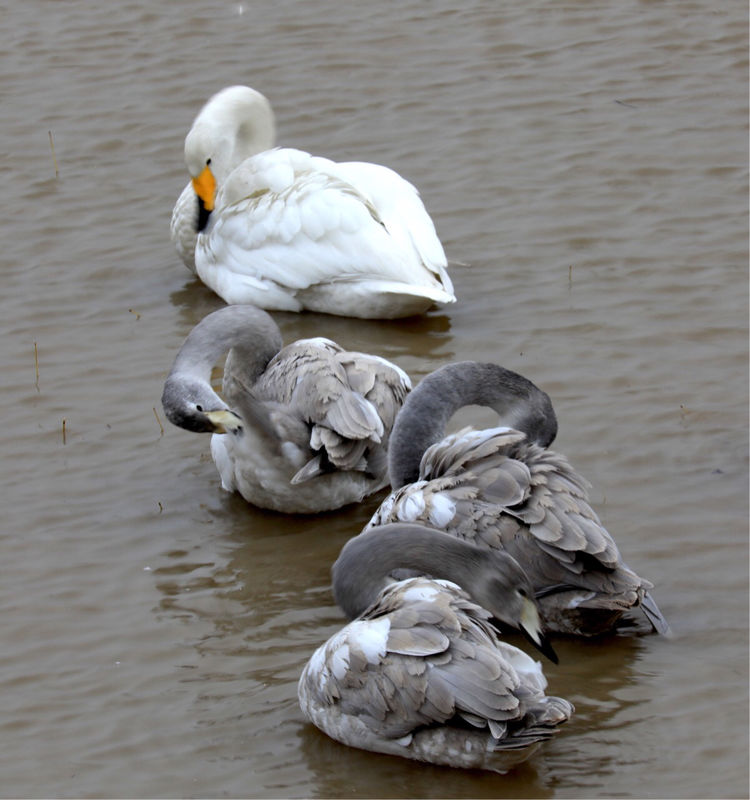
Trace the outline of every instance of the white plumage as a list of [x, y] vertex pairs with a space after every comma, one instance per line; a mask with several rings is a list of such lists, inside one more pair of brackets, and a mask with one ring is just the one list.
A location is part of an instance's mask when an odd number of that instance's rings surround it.
[[247, 87], [233, 85], [213, 96], [196, 118], [185, 142], [185, 160], [193, 181], [184, 188], [174, 208], [171, 227], [172, 240], [185, 264], [228, 303], [250, 303], [262, 308], [292, 311], [308, 310], [366, 318], [392, 318], [421, 313], [433, 305], [455, 302], [443, 248], [415, 187], [385, 166], [359, 162], [338, 163], [292, 148], [273, 148], [275, 135], [272, 110], [265, 96]]

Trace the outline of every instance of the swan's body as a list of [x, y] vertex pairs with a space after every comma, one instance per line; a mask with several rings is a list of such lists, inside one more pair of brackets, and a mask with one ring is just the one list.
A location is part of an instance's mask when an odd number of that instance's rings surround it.
[[[489, 618], [494, 614], [513, 627], [521, 626], [531, 607], [536, 620], [529, 625], [532, 639], [539, 633], [535, 606], [525, 592], [532, 590], [523, 571], [504, 553], [493, 564], [476, 559], [476, 548], [439, 532], [429, 532], [420, 526], [390, 525], [347, 543], [333, 570], [334, 592], [340, 605], [350, 612], [358, 608], [369, 593], [371, 602], [356, 619], [318, 648], [302, 672], [297, 690], [305, 717], [338, 742], [360, 748], [443, 765], [505, 771], [529, 757], [574, 712], [571, 704], [561, 698], [545, 696], [546, 681], [540, 665], [517, 648], [499, 640]], [[410, 553], [410, 566], [431, 573], [452, 573], [471, 584], [471, 597], [453, 581], [417, 576], [385, 585], [379, 593], [375, 590], [393, 563], [390, 553], [400, 538]], [[485, 609], [476, 602], [478, 594], [487, 605]]]
[[[393, 491], [374, 514], [365, 531], [392, 521], [421, 522], [490, 549], [500, 549], [513, 555], [531, 578], [546, 627], [552, 631], [593, 636], [614, 629], [628, 609], [640, 606], [654, 629], [665, 634], [670, 629], [648, 591], [653, 585], [635, 574], [623, 561], [615, 543], [589, 503], [587, 484], [562, 455], [546, 448], [556, 435], [557, 424], [549, 397], [523, 377], [495, 365], [465, 362], [446, 366], [426, 377], [413, 391], [398, 416], [390, 441], [389, 468]], [[514, 426], [477, 431], [468, 428], [443, 438], [447, 421], [458, 408], [468, 404], [488, 405]]]
[[365, 318], [395, 318], [421, 313], [434, 304], [455, 302], [444, 251], [415, 187], [384, 166], [357, 162], [338, 163], [291, 148], [274, 148], [274, 117], [266, 97], [247, 87], [234, 85], [213, 96], [197, 116], [185, 142], [185, 160], [192, 179], [180, 195], [172, 214], [171, 237], [185, 264], [228, 303], [250, 303], [262, 308], [292, 311], [308, 310]]
[[[282, 348], [281, 334], [268, 313], [251, 306], [228, 306], [209, 315], [194, 328], [179, 351], [166, 382], [162, 399], [166, 414], [174, 424], [196, 432], [212, 432], [211, 451], [226, 491], [238, 491], [247, 501], [261, 507], [289, 513], [310, 513], [332, 509], [358, 501], [387, 484], [386, 446], [395, 416], [411, 386], [408, 376], [396, 366], [376, 356], [344, 351], [339, 345], [323, 338], [300, 340]], [[226, 353], [222, 400], [210, 386], [211, 368]]]

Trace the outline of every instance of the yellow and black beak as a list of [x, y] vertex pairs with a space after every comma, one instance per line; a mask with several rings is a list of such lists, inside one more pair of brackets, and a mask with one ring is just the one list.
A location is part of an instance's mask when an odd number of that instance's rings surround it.
[[214, 209], [216, 189], [216, 181], [208, 163], [202, 170], [198, 176], [192, 179], [192, 184], [196, 194], [203, 204], [206, 210], [210, 212]]
[[521, 632], [528, 638], [530, 642], [555, 664], [558, 664], [558, 658], [555, 652], [544, 633], [537, 608], [534, 602], [525, 596], [519, 626]]
[[208, 164], [207, 163], [198, 176], [192, 179], [192, 185], [198, 199], [198, 208], [199, 206], [198, 218], [196, 227], [198, 232], [203, 231], [208, 223], [208, 219], [215, 206], [216, 186], [216, 180]]
[[219, 410], [217, 411], [210, 411], [204, 412], [207, 417], [214, 427], [214, 433], [220, 433], [236, 432], [242, 429], [242, 422], [241, 418], [231, 411], [227, 410]]

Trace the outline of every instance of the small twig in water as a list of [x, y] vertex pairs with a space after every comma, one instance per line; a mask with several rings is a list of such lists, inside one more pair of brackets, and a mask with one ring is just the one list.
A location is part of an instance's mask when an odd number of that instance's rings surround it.
[[55, 171], [55, 177], [57, 178], [59, 175], [58, 164], [56, 158], [53, 139], [52, 131], [50, 129], [48, 132], [51, 149]]
[[39, 382], [39, 373], [38, 350], [38, 346], [36, 340], [34, 343], [34, 349], [35, 371], [35, 385], [38, 392], [40, 391]]
[[135, 315], [137, 320], [139, 320], [141, 317], [140, 313], [131, 308], [127, 310], [130, 311], [128, 312]]
[[66, 422], [67, 424], [66, 418], [62, 418], [62, 441], [65, 446], [66, 443]]
[[164, 429], [159, 417], [158, 413], [155, 407], [152, 407], [153, 412], [157, 422], [159, 425], [161, 433], [160, 435], [163, 436], [164, 434]]

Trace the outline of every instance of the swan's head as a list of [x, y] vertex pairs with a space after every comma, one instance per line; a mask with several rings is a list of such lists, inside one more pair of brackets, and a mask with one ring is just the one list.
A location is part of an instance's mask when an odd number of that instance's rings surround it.
[[231, 171], [248, 157], [273, 147], [275, 136], [275, 129], [273, 113], [268, 100], [260, 93], [246, 86], [232, 86], [224, 89], [211, 97], [195, 119], [185, 141], [185, 162], [192, 179], [192, 185], [207, 216], [214, 208], [217, 189], [224, 182]]
[[478, 579], [485, 585], [481, 588], [482, 604], [500, 623], [522, 632], [530, 642], [553, 662], [558, 663], [557, 655], [546, 637], [535, 597], [534, 588], [527, 574], [513, 557], [503, 551], [486, 551], [484, 555], [485, 561], [483, 575]]
[[165, 383], [162, 398], [162, 404], [167, 417], [176, 426], [198, 433], [239, 433], [242, 429], [243, 423], [241, 418], [227, 407], [205, 382], [170, 376]]

